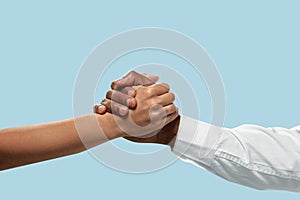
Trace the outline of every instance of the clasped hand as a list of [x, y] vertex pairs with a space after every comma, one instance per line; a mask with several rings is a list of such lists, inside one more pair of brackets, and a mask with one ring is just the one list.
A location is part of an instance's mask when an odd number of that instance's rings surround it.
[[140, 74], [134, 71], [130, 71], [127, 75], [111, 84], [111, 89], [106, 94], [106, 98], [98, 105], [94, 105], [94, 112], [101, 115], [105, 114], [107, 112], [112, 113], [119, 128], [123, 130], [125, 138], [136, 142], [140, 142], [170, 144], [174, 138], [177, 132], [179, 120], [178, 113], [178, 109], [174, 104], [175, 96], [172, 92], [171, 94], [169, 85], [165, 83], [156, 83], [159, 77], [145, 74]]

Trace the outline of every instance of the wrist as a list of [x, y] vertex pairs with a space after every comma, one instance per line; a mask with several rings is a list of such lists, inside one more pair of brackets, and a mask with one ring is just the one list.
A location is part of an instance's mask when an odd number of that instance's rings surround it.
[[162, 129], [158, 135], [157, 142], [157, 143], [167, 145], [169, 145], [172, 149], [174, 145], [176, 140], [177, 134], [179, 128], [180, 122], [180, 114], [175, 120], [171, 122]]
[[104, 115], [100, 115], [96, 114], [97, 120], [100, 127], [103, 131], [104, 134], [106, 135], [107, 139], [112, 140], [117, 138], [122, 137], [126, 135], [119, 127], [114, 118], [118, 116], [115, 116], [115, 117], [110, 113], [105, 113]]

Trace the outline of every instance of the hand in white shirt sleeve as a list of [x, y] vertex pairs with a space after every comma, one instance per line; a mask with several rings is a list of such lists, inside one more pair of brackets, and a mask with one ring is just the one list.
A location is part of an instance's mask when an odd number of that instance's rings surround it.
[[204, 168], [213, 173], [229, 181], [261, 190], [285, 190], [289, 191], [300, 192], [300, 128], [289, 129], [279, 128], [265, 128], [253, 125], [245, 125], [232, 129], [220, 128], [182, 115], [177, 136], [174, 146], [172, 150], [184, 160]]
[[[174, 153], [180, 155], [182, 159], [193, 163], [198, 166], [202, 167], [232, 182], [252, 187], [258, 189], [274, 189], [300, 192], [300, 127], [291, 130], [282, 128], [267, 128], [251, 125], [246, 125], [232, 129], [222, 128], [217, 127], [183, 116], [179, 118], [163, 128], [160, 133], [149, 138], [136, 138], [132, 137], [126, 138], [132, 141], [146, 143], [151, 143], [168, 144], [173, 147]], [[125, 98], [132, 99], [135, 95], [134, 89], [130, 94], [129, 87], [136, 85], [145, 85], [154, 84], [158, 79], [158, 77], [146, 74], [142, 74], [132, 71], [122, 78], [112, 83], [112, 90], [118, 90], [128, 97]], [[102, 114], [110, 110], [103, 106], [96, 107], [95, 112]], [[108, 98], [109, 101], [124, 102], [120, 96], [119, 100], [116, 96], [115, 99]], [[179, 130], [177, 133], [179, 120], [180, 121]], [[123, 88], [126, 90], [120, 90], [117, 88]]]

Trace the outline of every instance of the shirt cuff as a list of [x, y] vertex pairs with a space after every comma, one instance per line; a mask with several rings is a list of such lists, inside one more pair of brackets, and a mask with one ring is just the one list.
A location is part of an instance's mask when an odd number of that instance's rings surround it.
[[181, 118], [178, 132], [174, 146], [172, 151], [179, 156], [184, 159], [186, 158], [203, 164], [209, 167], [214, 156], [216, 149], [217, 142], [219, 141], [221, 134], [221, 130], [220, 128], [201, 121], [196, 120], [185, 116], [181, 116]]

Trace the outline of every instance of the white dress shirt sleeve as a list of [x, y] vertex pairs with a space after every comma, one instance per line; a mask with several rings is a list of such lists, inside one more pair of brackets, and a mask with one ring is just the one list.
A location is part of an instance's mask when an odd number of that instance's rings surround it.
[[273, 190], [285, 190], [289, 191], [300, 192], [300, 126], [292, 129], [278, 128], [265, 128], [253, 125], [244, 125], [233, 129], [221, 128], [187, 117], [182, 116], [177, 137], [172, 151], [186, 161], [190, 162], [211, 172], [229, 181], [250, 187], [262, 190], [272, 189]]

